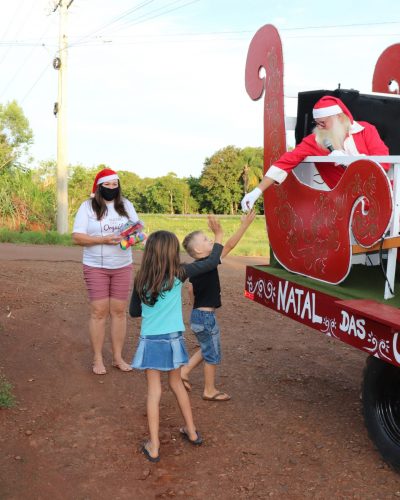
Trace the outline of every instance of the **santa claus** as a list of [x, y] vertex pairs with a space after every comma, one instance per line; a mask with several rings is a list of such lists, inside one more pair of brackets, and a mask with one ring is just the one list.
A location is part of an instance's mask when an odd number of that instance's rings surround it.
[[[361, 121], [357, 123], [349, 110], [340, 99], [330, 96], [323, 96], [315, 105], [313, 109], [313, 116], [315, 123], [315, 127], [312, 133], [304, 138], [293, 150], [285, 153], [269, 168], [260, 184], [243, 198], [241, 203], [243, 212], [251, 209], [263, 191], [275, 183], [282, 183], [287, 177], [288, 173], [308, 156], [331, 156], [335, 161], [331, 163], [318, 163], [316, 167], [321, 177], [330, 189], [336, 186], [344, 172], [343, 160], [339, 156], [356, 155], [376, 155], [380, 156], [389, 154], [388, 149], [379, 136], [376, 128], [369, 123]], [[390, 164], [381, 164], [385, 170], [389, 170]]]

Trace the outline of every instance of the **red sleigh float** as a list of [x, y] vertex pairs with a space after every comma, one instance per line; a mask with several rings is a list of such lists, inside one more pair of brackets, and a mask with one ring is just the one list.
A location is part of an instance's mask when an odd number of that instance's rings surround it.
[[[400, 472], [400, 293], [396, 294], [395, 278], [397, 249], [400, 245], [399, 231], [400, 211], [400, 156], [374, 157], [346, 157], [352, 161], [334, 190], [322, 190], [315, 184], [312, 164], [318, 162], [332, 162], [330, 157], [309, 157], [289, 175], [282, 184], [273, 186], [264, 192], [265, 217], [272, 258], [269, 266], [248, 266], [246, 270], [245, 296], [301, 323], [362, 350], [369, 355], [364, 376], [363, 391], [363, 407], [364, 417], [370, 436], [386, 461]], [[249, 48], [246, 65], [246, 90], [254, 101], [264, 96], [264, 162], [266, 169], [286, 151], [286, 140], [283, 101], [283, 61], [281, 44], [278, 32], [272, 25], [266, 25], [255, 34]], [[377, 62], [373, 79], [373, 91], [390, 94], [388, 83], [393, 80], [400, 81], [400, 43], [385, 50]], [[393, 163], [390, 179], [382, 168], [380, 162]], [[377, 264], [367, 267], [359, 262]], [[388, 100], [397, 98], [388, 95]]]

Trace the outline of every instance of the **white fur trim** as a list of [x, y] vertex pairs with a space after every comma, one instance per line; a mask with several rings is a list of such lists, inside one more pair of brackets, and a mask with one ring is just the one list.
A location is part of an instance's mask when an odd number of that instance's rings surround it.
[[361, 131], [365, 128], [357, 122], [355, 120], [351, 126], [350, 133], [350, 134], [344, 141], [344, 148], [343, 148], [346, 153], [350, 155], [360, 155], [359, 151], [358, 151], [354, 140], [352, 135]]
[[351, 134], [350, 136], [345, 139], [344, 144], [344, 152], [350, 155], [354, 155], [356, 156], [360, 155], [360, 154], [357, 149], [355, 142]]
[[334, 105], [322, 108], [313, 109], [313, 117], [316, 118], [322, 118], [332, 116], [341, 113], [343, 113], [343, 111], [339, 105], [336, 104]]
[[119, 178], [117, 174], [113, 174], [111, 175], [105, 176], [100, 178], [97, 182], [97, 185], [102, 184], [102, 183], [114, 180], [118, 180]]
[[362, 131], [365, 127], [364, 127], [357, 122], [355, 121], [353, 121], [352, 125], [351, 123], [350, 133], [352, 134], [357, 133]]
[[288, 174], [286, 171], [273, 165], [268, 169], [268, 170], [265, 175], [266, 176], [272, 179], [276, 182], [280, 184], [281, 183], [285, 180]]

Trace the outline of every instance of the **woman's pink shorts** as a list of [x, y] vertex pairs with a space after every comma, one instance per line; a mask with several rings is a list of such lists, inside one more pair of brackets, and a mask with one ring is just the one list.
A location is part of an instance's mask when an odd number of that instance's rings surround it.
[[83, 265], [83, 270], [84, 278], [88, 292], [90, 301], [100, 300], [107, 298], [112, 298], [125, 301], [128, 300], [132, 282], [132, 272], [133, 268], [131, 263], [130, 265], [117, 269], [111, 269], [99, 268]]

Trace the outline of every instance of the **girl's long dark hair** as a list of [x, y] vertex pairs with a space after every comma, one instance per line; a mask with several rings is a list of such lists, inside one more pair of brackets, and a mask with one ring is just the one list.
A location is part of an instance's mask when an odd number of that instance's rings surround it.
[[[104, 199], [101, 194], [100, 187], [102, 185], [98, 185], [95, 194], [94, 198], [91, 199], [92, 205], [92, 209], [96, 214], [97, 220], [101, 220], [107, 212], [107, 205]], [[114, 200], [114, 207], [118, 214], [127, 217], [129, 220], [129, 216], [124, 206], [121, 188], [119, 180], [118, 181], [119, 191], [117, 196]]]
[[184, 269], [180, 262], [180, 245], [178, 239], [175, 234], [168, 231], [161, 230], [153, 233], [147, 239], [140, 268], [135, 277], [135, 288], [142, 302], [151, 306], [155, 304], [159, 295], [168, 290], [171, 290], [174, 285], [175, 278], [183, 279], [184, 275]]

